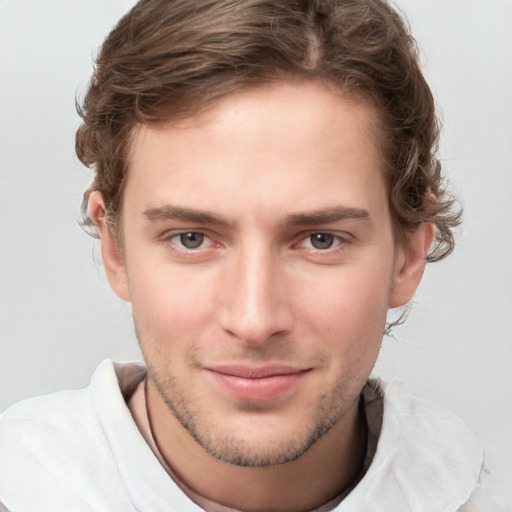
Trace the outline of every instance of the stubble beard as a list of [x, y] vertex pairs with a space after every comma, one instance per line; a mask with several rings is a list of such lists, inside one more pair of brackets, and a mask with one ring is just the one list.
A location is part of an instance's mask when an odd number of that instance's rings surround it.
[[[148, 370], [148, 377], [176, 419], [208, 454], [223, 462], [240, 467], [265, 467], [284, 464], [295, 460], [305, 453], [335, 425], [340, 421], [352, 400], [351, 395], [347, 401], [346, 390], [347, 382], [341, 377], [329, 391], [320, 396], [316, 404], [305, 403], [305, 407], [313, 409], [312, 419], [304, 426], [304, 422], [297, 426], [301, 431], [290, 435], [286, 438], [273, 440], [249, 439], [233, 431], [229, 432], [221, 425], [216, 425], [209, 421], [208, 415], [197, 406], [194, 399], [186, 396], [175, 377], [163, 375], [151, 364], [147, 364]], [[264, 414], [264, 410], [256, 404], [249, 402], [240, 402], [239, 409], [241, 414]]]

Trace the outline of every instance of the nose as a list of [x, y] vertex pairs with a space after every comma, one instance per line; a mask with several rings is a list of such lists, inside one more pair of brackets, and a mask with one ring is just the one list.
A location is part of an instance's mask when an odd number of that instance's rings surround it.
[[219, 307], [219, 320], [221, 328], [226, 332], [248, 346], [258, 347], [277, 335], [284, 335], [292, 330], [293, 322], [293, 312], [285, 275], [279, 257], [272, 254], [272, 250], [249, 248], [236, 254], [227, 266], [221, 285]]

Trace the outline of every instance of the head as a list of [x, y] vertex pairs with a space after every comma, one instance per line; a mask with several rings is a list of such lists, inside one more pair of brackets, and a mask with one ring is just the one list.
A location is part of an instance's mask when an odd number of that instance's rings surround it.
[[77, 132], [76, 151], [81, 161], [94, 169], [95, 177], [84, 197], [83, 208], [86, 224], [93, 227], [87, 212], [88, 194], [94, 190], [101, 192], [106, 208], [105, 217], [122, 243], [121, 222], [124, 190], [129, 174], [129, 152], [136, 127], [178, 121], [206, 108], [217, 99], [235, 92], [285, 80], [315, 80], [345, 97], [370, 105], [377, 111], [379, 120], [378, 142], [388, 189], [390, 209], [397, 243], [403, 243], [407, 232], [426, 221], [436, 225], [436, 240], [428, 257], [429, 261], [436, 261], [448, 255], [454, 248], [453, 228], [460, 222], [452, 200], [446, 193], [437, 156], [439, 129], [433, 97], [420, 69], [416, 45], [403, 20], [384, 0], [313, 0], [294, 2], [247, 0], [168, 1], [141, 0], [117, 25], [102, 46], [87, 96], [79, 110], [84, 122]]
[[420, 281], [426, 259], [436, 260], [448, 254], [454, 245], [451, 229], [459, 220], [445, 194], [435, 153], [438, 134], [433, 98], [419, 68], [414, 42], [400, 17], [384, 2], [376, 0], [316, 0], [292, 2], [253, 0], [142, 0], [122, 19], [103, 44], [89, 91], [81, 108], [84, 122], [77, 133], [77, 152], [82, 161], [93, 168], [96, 176], [86, 196], [91, 222], [100, 235], [106, 271], [114, 291], [132, 304], [139, 341], [149, 370], [148, 402], [159, 414], [161, 429], [184, 429], [210, 454], [232, 464], [259, 466], [286, 463], [301, 456], [326, 435], [340, 435], [357, 413], [357, 399], [377, 357], [388, 308], [406, 304]]

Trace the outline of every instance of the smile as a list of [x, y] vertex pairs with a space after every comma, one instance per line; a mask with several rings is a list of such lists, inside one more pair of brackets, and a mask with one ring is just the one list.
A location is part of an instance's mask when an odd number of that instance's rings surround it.
[[310, 370], [308, 369], [304, 370], [282, 365], [271, 365], [262, 367], [224, 366], [210, 368], [206, 369], [211, 376], [216, 386], [233, 397], [240, 400], [259, 401], [266, 401], [276, 399], [281, 397], [294, 388]]

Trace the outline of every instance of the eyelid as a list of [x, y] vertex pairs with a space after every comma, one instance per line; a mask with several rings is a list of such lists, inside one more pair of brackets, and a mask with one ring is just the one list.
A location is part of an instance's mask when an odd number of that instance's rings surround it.
[[[176, 249], [185, 252], [191, 253], [218, 247], [222, 245], [217, 236], [208, 229], [194, 228], [184, 229], [174, 229], [168, 230], [158, 237], [161, 242], [167, 244], [172, 243]], [[344, 245], [349, 243], [354, 238], [349, 233], [326, 229], [318, 229], [302, 232], [295, 236], [292, 245], [296, 247], [300, 245], [304, 249], [320, 253], [326, 253], [334, 251]], [[195, 249], [187, 248], [178, 243], [173, 242], [182, 235], [188, 233], [195, 233], [202, 234], [205, 240], [203, 245]], [[306, 247], [305, 244], [311, 236], [317, 234], [323, 234], [333, 236], [335, 240], [333, 246], [325, 249], [319, 249], [312, 247]]]
[[[340, 247], [350, 242], [351, 237], [352, 236], [345, 232], [339, 232], [331, 230], [327, 230], [317, 229], [302, 233], [297, 237], [297, 241], [294, 245], [298, 246], [302, 246], [302, 248], [315, 252], [322, 253], [326, 253], [338, 250], [340, 249]], [[320, 234], [329, 235], [333, 236], [335, 240], [334, 245], [330, 247], [325, 249], [318, 249], [314, 247], [305, 247], [303, 244], [309, 240], [311, 236], [316, 234]]]
[[[216, 246], [213, 235], [208, 230], [191, 228], [193, 229], [176, 229], [167, 231], [159, 237], [162, 243], [172, 244], [176, 250], [189, 253], [198, 252], [202, 250], [210, 249]], [[182, 235], [188, 233], [195, 233], [203, 235], [204, 239], [203, 245], [197, 248], [188, 248], [175, 241], [177, 239]]]

